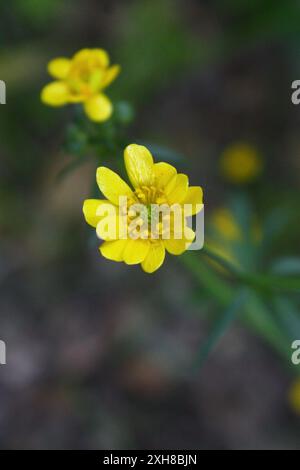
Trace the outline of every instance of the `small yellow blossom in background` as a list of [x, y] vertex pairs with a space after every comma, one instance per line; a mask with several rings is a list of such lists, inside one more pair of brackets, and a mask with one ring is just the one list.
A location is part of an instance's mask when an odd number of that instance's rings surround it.
[[[165, 239], [161, 226], [161, 222], [157, 224], [158, 230], [155, 235], [149, 229], [149, 222], [152, 216], [151, 212], [153, 205], [170, 207], [174, 205], [189, 205], [188, 217], [194, 215], [203, 208], [203, 195], [201, 187], [190, 187], [187, 175], [178, 174], [176, 169], [166, 162], [154, 163], [152, 155], [146, 147], [139, 145], [131, 144], [124, 150], [124, 158], [126, 170], [133, 189], [114, 172], [105, 167], [98, 167], [97, 172], [97, 183], [106, 200], [85, 200], [83, 210], [86, 222], [96, 229], [98, 237], [104, 240], [100, 248], [101, 254], [107, 259], [118, 262], [123, 262], [129, 265], [141, 264], [143, 270], [148, 273], [153, 273], [163, 264], [166, 251], [173, 255], [181, 255], [193, 241], [196, 234], [187, 226], [185, 216], [180, 222], [184, 229], [180, 238], [171, 230], [168, 239]], [[107, 236], [103, 231], [101, 209], [104, 204], [113, 209], [119, 205], [120, 197], [126, 197], [128, 210], [125, 220], [126, 239], [117, 234]], [[135, 239], [130, 237], [130, 225], [132, 221], [131, 210], [136, 217], [136, 212], [132, 209], [137, 203], [146, 208], [145, 216], [148, 229], [145, 238], [141, 237]], [[116, 211], [112, 211], [112, 217], [116, 219]], [[116, 225], [120, 226], [120, 220], [115, 220]]]
[[45, 104], [56, 107], [63, 106], [69, 103], [82, 103], [86, 114], [92, 121], [101, 122], [110, 118], [113, 110], [112, 104], [108, 97], [102, 91], [116, 78], [120, 71], [120, 66], [116, 65], [110, 66], [110, 61], [108, 53], [102, 49], [83, 49], [78, 52], [70, 59], [62, 57], [52, 60], [48, 65], [49, 74], [57, 80], [50, 83], [44, 87], [41, 93], [41, 99]]
[[[244, 237], [241, 226], [236, 218], [229, 208], [224, 207], [220, 207], [213, 212], [211, 218], [211, 225], [220, 238], [227, 240], [231, 242], [237, 242], [242, 241]], [[255, 244], [260, 243], [262, 238], [262, 230], [260, 225], [256, 218], [253, 215], [251, 225], [250, 234], [250, 238], [254, 245]]]
[[[214, 211], [210, 219], [210, 226], [212, 230], [212, 236], [208, 238], [206, 245], [217, 254], [229, 262], [238, 267], [240, 264], [234, 252], [234, 244], [241, 241], [243, 237], [241, 227], [240, 227], [231, 211], [228, 208], [222, 207]], [[224, 270], [218, 266], [218, 268], [222, 273]], [[215, 261], [210, 262], [216, 267]]]
[[298, 379], [293, 382], [288, 394], [288, 400], [291, 407], [293, 411], [300, 415], [300, 379]]
[[214, 228], [221, 235], [225, 238], [233, 241], [237, 240], [241, 240], [242, 237], [241, 230], [233, 215], [228, 208], [220, 208], [216, 209], [212, 215], [211, 221]]
[[[245, 251], [241, 247], [249, 243], [254, 246], [258, 245], [261, 241], [262, 237], [262, 231], [260, 225], [254, 216], [251, 219], [250, 238], [244, 233], [242, 227], [234, 213], [228, 207], [222, 207], [215, 209], [210, 218], [209, 225], [209, 233], [206, 244], [210, 249], [233, 265], [240, 268], [243, 267], [244, 262], [240, 255]], [[224, 272], [224, 270], [219, 267], [218, 269]], [[217, 265], [212, 261], [213, 265]]]
[[253, 182], [254, 180], [258, 178], [262, 171], [263, 166], [262, 162], [262, 158], [256, 148], [246, 143], [237, 143], [228, 147], [221, 156], [220, 163], [220, 169], [221, 173], [226, 180], [234, 184], [245, 184]]

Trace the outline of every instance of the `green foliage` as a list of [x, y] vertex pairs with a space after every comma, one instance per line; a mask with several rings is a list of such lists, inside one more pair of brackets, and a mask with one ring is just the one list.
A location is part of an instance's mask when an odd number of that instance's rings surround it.
[[52, 18], [58, 13], [58, 8], [62, 1], [60, 0], [14, 0], [14, 8], [16, 12], [28, 22], [32, 23], [39, 26], [41, 28]]
[[300, 32], [300, 8], [299, 3], [293, 0], [278, 1], [270, 0], [250, 0], [219, 0], [218, 2], [223, 12], [232, 17], [231, 29], [233, 41], [238, 39], [259, 41], [268, 38], [275, 38], [279, 36], [285, 36], [298, 35]]
[[162, 89], [170, 83], [183, 77], [187, 72], [208, 55], [207, 45], [201, 44], [197, 38], [185, 28], [179, 16], [178, 9], [174, 7], [174, 2], [167, 0], [147, 0], [143, 2], [135, 1], [124, 13], [119, 32], [119, 44], [116, 48], [116, 55], [122, 66], [122, 79], [116, 84], [118, 95], [125, 96], [131, 100], [138, 102], [144, 101], [149, 98], [158, 87]]

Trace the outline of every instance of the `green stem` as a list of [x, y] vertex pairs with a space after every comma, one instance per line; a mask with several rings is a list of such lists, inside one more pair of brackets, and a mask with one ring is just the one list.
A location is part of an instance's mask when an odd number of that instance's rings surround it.
[[202, 249], [202, 253], [212, 260], [216, 262], [233, 276], [237, 280], [242, 283], [251, 287], [255, 288], [260, 291], [264, 291], [265, 293], [269, 293], [274, 290], [293, 291], [300, 292], [300, 280], [297, 278], [289, 278], [267, 274], [268, 275], [257, 273], [245, 272], [238, 268], [234, 265], [206, 247]]
[[196, 280], [205, 287], [206, 291], [214, 298], [215, 298], [220, 305], [226, 307], [232, 298], [233, 293], [226, 283], [219, 278], [203, 261], [200, 257], [196, 257], [194, 252], [185, 252], [179, 259], [188, 269], [193, 275]]
[[229, 305], [214, 325], [212, 330], [204, 344], [200, 349], [198, 353], [195, 358], [192, 368], [195, 372], [201, 367], [208, 356], [213, 350], [217, 345], [222, 336], [224, 335], [231, 325], [236, 318], [238, 313], [241, 309], [248, 298], [249, 293], [246, 289], [242, 289]]
[[[290, 352], [288, 339], [285, 334], [276, 322], [276, 320], [267, 309], [254, 290], [248, 300], [244, 307], [242, 319], [245, 324], [262, 337], [279, 353], [285, 358], [288, 358]], [[230, 304], [233, 304], [235, 296], [235, 290], [229, 283], [224, 281], [208, 267], [202, 257], [196, 257], [194, 252], [185, 252], [179, 259], [185, 266], [193, 276], [197, 283], [208, 292], [221, 308], [228, 308]]]

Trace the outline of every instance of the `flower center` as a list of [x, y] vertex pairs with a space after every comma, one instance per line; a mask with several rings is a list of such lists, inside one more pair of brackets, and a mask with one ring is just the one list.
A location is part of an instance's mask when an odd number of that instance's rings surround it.
[[70, 89], [73, 94], [79, 94], [89, 96], [93, 94], [98, 92], [101, 88], [102, 83], [105, 71], [101, 65], [96, 61], [88, 61], [82, 62], [74, 63], [69, 73], [68, 79], [67, 79]]
[[135, 194], [137, 198], [141, 204], [144, 204], [149, 206], [151, 204], [165, 204], [167, 203], [167, 199], [165, 196], [164, 192], [158, 188], [154, 186], [146, 187], [148, 186], [142, 186], [135, 191]]
[[163, 234], [170, 229], [170, 221], [171, 219], [169, 207], [166, 196], [162, 190], [154, 186], [143, 186], [135, 190], [136, 201], [130, 201], [128, 212], [127, 222], [129, 235], [131, 237], [138, 237], [154, 241], [162, 238]]

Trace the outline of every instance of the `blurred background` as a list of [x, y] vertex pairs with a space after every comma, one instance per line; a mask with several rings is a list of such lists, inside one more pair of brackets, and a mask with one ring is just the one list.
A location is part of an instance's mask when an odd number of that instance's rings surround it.
[[[57, 177], [73, 157], [64, 148], [65, 130], [73, 115], [70, 108], [51, 109], [40, 103], [40, 89], [51, 80], [46, 69], [49, 60], [58, 56], [70, 56], [83, 47], [102, 47], [108, 50], [114, 63], [122, 64], [122, 73], [107, 92], [113, 100], [127, 100], [135, 106], [136, 120], [128, 129], [128, 143], [136, 141], [171, 147], [178, 154], [177, 169], [187, 170], [192, 184], [204, 187], [206, 225], [218, 235], [207, 241], [236, 264], [253, 263], [254, 252], [234, 243], [240, 227], [232, 207], [242, 200], [242, 214], [247, 209], [254, 226], [247, 247], [261, 243], [262, 226], [272, 212], [273, 222], [264, 252], [255, 251], [256, 262], [270, 266], [277, 256], [299, 256], [300, 110], [291, 103], [291, 82], [300, 78], [300, 7], [298, 1], [244, 0], [14, 0], [0, 3], [0, 78], [7, 84], [7, 104], [0, 107], [0, 338], [7, 343], [7, 366], [0, 366], [0, 446], [5, 449], [248, 449], [287, 449], [300, 447], [300, 389], [295, 382], [300, 366], [290, 367], [287, 348], [285, 360], [276, 347], [242, 321], [235, 321], [200, 368], [191, 367], [221, 307], [175, 258], [171, 256], [154, 276], [145, 275], [139, 268], [111, 262], [99, 257], [96, 238], [82, 217], [82, 201], [91, 196], [91, 183], [95, 176], [96, 161], [87, 154], [85, 163], [62, 179]], [[300, 339], [299, 316], [299, 296], [293, 296], [291, 304], [277, 303], [276, 318], [283, 322], [287, 308], [293, 325], [291, 339]], [[238, 170], [240, 157], [247, 174]], [[283, 222], [279, 215], [289, 215]]]

